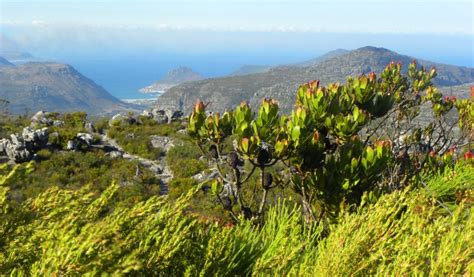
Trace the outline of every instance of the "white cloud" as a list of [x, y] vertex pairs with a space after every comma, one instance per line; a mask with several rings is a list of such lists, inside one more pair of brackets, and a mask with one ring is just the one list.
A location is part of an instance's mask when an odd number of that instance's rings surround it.
[[32, 26], [37, 27], [46, 27], [50, 25], [45, 21], [41, 20], [40, 20], [32, 20], [31, 23]]

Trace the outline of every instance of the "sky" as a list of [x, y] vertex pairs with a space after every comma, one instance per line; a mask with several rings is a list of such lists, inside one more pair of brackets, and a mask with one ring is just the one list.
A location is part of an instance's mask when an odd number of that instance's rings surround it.
[[334, 0], [330, 1], [286, 0], [185, 0], [169, 1], [135, 0], [103, 0], [99, 1], [81, 0], [0, 0], [1, 25], [23, 25], [59, 27], [89, 26], [95, 27], [138, 28], [154, 28], [160, 30], [177, 30], [190, 29], [226, 31], [269, 31], [292, 32], [357, 32], [380, 33], [421, 33], [473, 35], [473, 10], [472, 1], [465, 1], [383, 0], [349, 1]]

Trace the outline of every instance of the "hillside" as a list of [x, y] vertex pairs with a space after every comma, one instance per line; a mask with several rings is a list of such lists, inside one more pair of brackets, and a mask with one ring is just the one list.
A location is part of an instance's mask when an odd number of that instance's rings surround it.
[[[400, 62], [406, 67], [414, 58], [396, 53], [387, 49], [368, 46], [351, 51], [345, 54], [314, 63], [312, 66], [303, 67], [299, 66], [282, 66], [270, 69], [268, 72], [203, 80], [194, 82], [190, 82], [173, 87], [158, 98], [157, 107], [163, 109], [168, 108], [189, 111], [198, 97], [206, 102], [210, 102], [210, 109], [221, 111], [233, 107], [243, 100], [248, 100], [252, 106], [256, 106], [265, 96], [279, 100], [281, 108], [287, 112], [294, 104], [294, 92], [300, 84], [317, 78], [323, 83], [344, 81], [347, 76], [364, 74], [372, 71], [379, 72], [391, 61]], [[451, 86], [474, 82], [474, 69], [472, 68], [454, 66], [419, 60], [420, 64], [427, 66], [436, 66], [438, 70], [438, 76], [434, 82], [439, 86]]]
[[265, 65], [243, 65], [236, 70], [229, 74], [231, 76], [241, 76], [250, 74], [261, 73], [266, 72], [272, 68], [271, 66]]
[[139, 91], [143, 93], [161, 93], [167, 90], [172, 87], [180, 84], [186, 82], [195, 81], [200, 80], [205, 78], [201, 74], [194, 71], [188, 67], [179, 67], [168, 72], [166, 76], [162, 79], [156, 82], [151, 85], [141, 89]]
[[8, 100], [10, 103], [8, 107], [9, 111], [15, 113], [23, 113], [26, 111], [34, 112], [38, 110], [59, 111], [84, 111], [91, 114], [99, 114], [108, 113], [129, 108], [127, 104], [123, 103], [111, 95], [104, 89], [96, 84], [91, 80], [81, 74], [69, 65], [56, 63], [40, 63], [36, 62], [10, 67], [0, 67], [0, 98]]
[[341, 49], [338, 49], [331, 51], [324, 54], [320, 56], [313, 59], [296, 64], [296, 65], [305, 67], [310, 66], [312, 66], [320, 62], [325, 61], [332, 58], [340, 56], [346, 54], [350, 52], [349, 50]]
[[14, 64], [13, 64], [6, 59], [0, 56], [0, 66], [14, 66]]

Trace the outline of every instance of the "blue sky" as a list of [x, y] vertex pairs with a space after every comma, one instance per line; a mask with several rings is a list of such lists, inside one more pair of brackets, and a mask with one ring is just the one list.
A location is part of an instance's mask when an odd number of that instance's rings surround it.
[[234, 30], [256, 31], [317, 32], [345, 32], [400, 33], [473, 34], [473, 12], [472, 1], [424, 1], [420, 0], [406, 1], [375, 0], [363, 1], [343, 1], [271, 0], [247, 1], [243, 0], [165, 1], [137, 0], [104, 0], [100, 1], [80, 0], [1, 0], [1, 25], [66, 26], [114, 27], [133, 28], [144, 27], [175, 30], [192, 29], [229, 31]]
[[168, 52], [192, 54], [208, 54], [212, 52], [251, 53], [262, 53], [276, 56], [288, 54], [288, 60], [314, 56], [338, 48], [352, 49], [366, 45], [382, 46], [407, 54], [438, 61], [473, 66], [473, 1], [377, 0], [355, 1], [261, 0], [257, 1], [243, 0], [191, 0], [169, 1], [135, 0], [104, 0], [100, 1], [80, 0], [0, 0], [0, 32], [5, 34], [27, 50], [41, 56], [60, 57], [71, 55], [101, 55], [131, 53]]

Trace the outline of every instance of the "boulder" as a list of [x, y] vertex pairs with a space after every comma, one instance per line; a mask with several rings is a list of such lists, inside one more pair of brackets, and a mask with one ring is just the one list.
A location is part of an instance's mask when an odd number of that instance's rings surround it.
[[141, 115], [142, 116], [146, 117], [147, 118], [153, 118], [153, 113], [149, 110], [144, 110]]
[[160, 124], [168, 123], [168, 118], [164, 110], [153, 109], [151, 112], [153, 116], [153, 119], [157, 121]]
[[9, 140], [5, 138], [1, 138], [3, 139], [0, 139], [0, 153], [5, 153], [8, 143], [9, 145]]
[[94, 124], [90, 122], [86, 122], [84, 126], [85, 130], [90, 133], [94, 133], [96, 130], [94, 125], [92, 125]]
[[160, 124], [170, 123], [171, 122], [180, 119], [184, 114], [180, 111], [166, 110], [156, 109], [157, 108], [150, 110], [144, 110], [141, 115], [145, 117], [154, 119], [155, 120]]
[[66, 149], [72, 151], [77, 149], [77, 145], [76, 145], [75, 141], [71, 140], [70, 139], [67, 143]]
[[56, 127], [60, 127], [64, 126], [65, 122], [61, 120], [54, 120], [52, 124], [52, 125]]
[[17, 163], [25, 162], [30, 161], [33, 157], [34, 152], [46, 146], [48, 142], [48, 128], [36, 129], [36, 130], [31, 127], [25, 127], [20, 134], [11, 134], [9, 139], [5, 138], [0, 140], [0, 152], [4, 152], [8, 156], [9, 160], [13, 161]]
[[113, 116], [109, 122], [109, 126], [112, 127], [115, 125], [122, 123], [126, 123], [130, 125], [138, 123], [137, 119], [128, 113], [124, 112], [121, 112]]
[[53, 124], [53, 120], [49, 117], [53, 114], [48, 112], [42, 111], [38, 111], [31, 119], [31, 125], [34, 126], [40, 125], [43, 124], [49, 126], [50, 126]]
[[175, 146], [174, 141], [173, 139], [169, 137], [163, 136], [152, 135], [151, 137], [150, 135], [150, 142], [153, 148], [158, 148], [163, 150], [167, 152], [173, 147]]
[[35, 130], [33, 128], [29, 127], [25, 127], [22, 132], [21, 136], [26, 144], [28, 144], [28, 148], [31, 150], [38, 150], [45, 147], [48, 142], [48, 128], [44, 128]]
[[91, 134], [87, 133], [78, 133], [76, 136], [77, 139], [82, 143], [83, 143], [88, 147], [90, 147], [92, 144], [94, 140], [93, 136]]
[[168, 110], [167, 109], [166, 114], [168, 118], [168, 123], [172, 123], [170, 122], [178, 120], [184, 115], [182, 111], [176, 111]]
[[26, 147], [28, 147], [24, 140], [21, 136], [13, 134], [9, 137], [11, 137], [10, 142], [6, 143], [5, 152], [10, 160], [15, 162], [17, 163], [26, 162], [31, 160], [33, 156], [31, 151]]
[[123, 156], [123, 152], [121, 151], [116, 150], [118, 151], [113, 151], [106, 153], [106, 155], [113, 159], [120, 158], [124, 157]]

